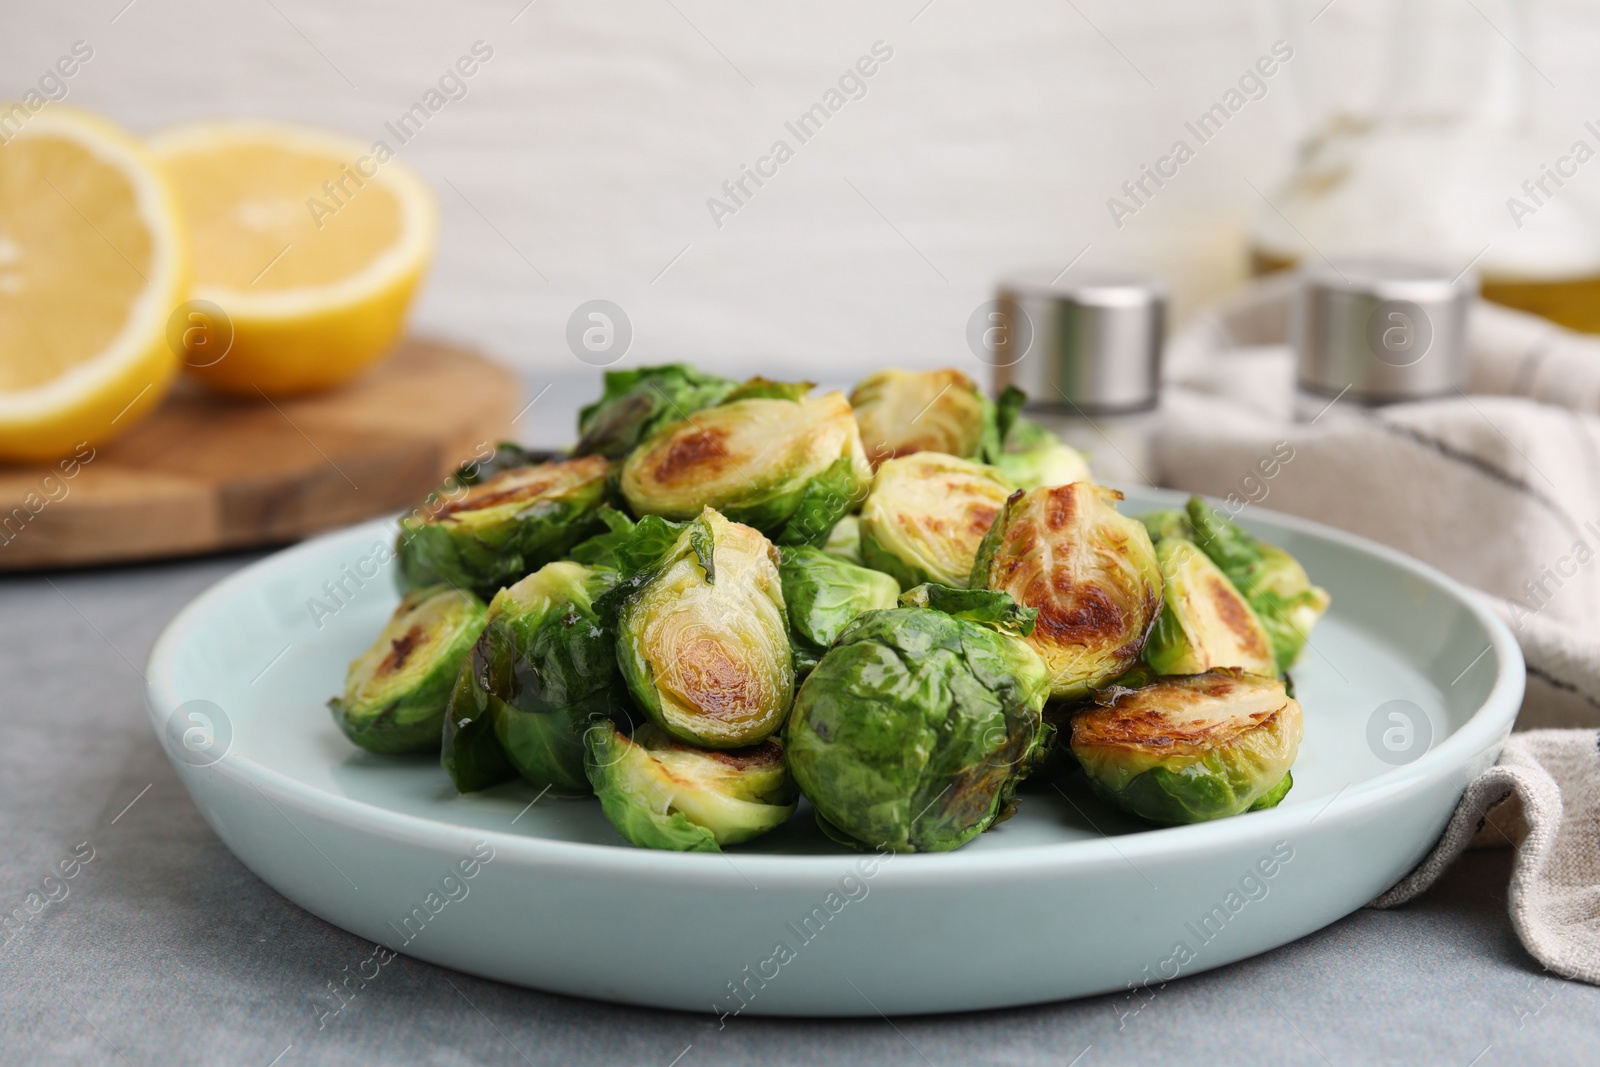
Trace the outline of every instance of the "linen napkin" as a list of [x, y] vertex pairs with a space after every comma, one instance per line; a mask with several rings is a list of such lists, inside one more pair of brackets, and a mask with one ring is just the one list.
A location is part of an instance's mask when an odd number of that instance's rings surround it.
[[1372, 903], [1379, 908], [1399, 905], [1424, 891], [1469, 844], [1514, 843], [1517, 851], [1508, 899], [1513, 924], [1529, 953], [1554, 972], [1600, 985], [1600, 340], [1566, 331], [1537, 318], [1479, 301], [1468, 321], [1473, 374], [1468, 389], [1439, 400], [1366, 409], [1347, 399], [1301, 400], [1297, 422], [1294, 357], [1288, 343], [1293, 277], [1266, 279], [1194, 320], [1169, 346], [1160, 427], [1153, 445], [1158, 483], [1229, 500], [1233, 509], [1257, 505], [1317, 520], [1380, 541], [1430, 563], [1478, 591], [1511, 626], [1527, 661], [1527, 692], [1515, 730], [1497, 764], [1471, 783], [1437, 847], [1416, 871]]

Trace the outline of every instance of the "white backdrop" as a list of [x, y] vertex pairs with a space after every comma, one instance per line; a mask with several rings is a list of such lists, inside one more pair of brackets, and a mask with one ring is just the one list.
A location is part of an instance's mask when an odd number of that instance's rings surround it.
[[[1325, 86], [1358, 103], [1377, 86], [1376, 0], [1272, 4], [1247, 0], [998, 0], [822, 0], [803, 4], [704, 0], [507, 0], [485, 3], [144, 0], [25, 5], [9, 0], [0, 41], [0, 96], [20, 96], [76, 39], [91, 42], [95, 55], [69, 83], [69, 98], [143, 133], [190, 118], [234, 114], [301, 120], [373, 140], [479, 40], [494, 51], [459, 98], [438, 111], [400, 154], [434, 183], [444, 213], [440, 256], [415, 313], [420, 327], [468, 339], [532, 373], [580, 371], [564, 342], [567, 317], [580, 302], [604, 297], [626, 308], [636, 334], [627, 363], [677, 356], [729, 371], [794, 371], [841, 379], [874, 362], [974, 365], [965, 347], [964, 323], [1001, 274], [1021, 266], [1130, 265], [1157, 270], [1173, 282], [1180, 315], [1243, 277], [1244, 229], [1287, 163], [1296, 92], [1282, 74], [1120, 229], [1105, 205], [1281, 37], [1298, 45], [1296, 76], [1321, 63]], [[1546, 105], [1586, 111], [1597, 42], [1591, 4], [1568, 0], [1537, 11], [1542, 68], [1561, 86]], [[803, 145], [783, 127], [824, 95], [878, 41], [894, 55]], [[719, 228], [705, 202], [783, 138], [795, 154]], [[1470, 22], [1497, 6], [1460, 3]]]

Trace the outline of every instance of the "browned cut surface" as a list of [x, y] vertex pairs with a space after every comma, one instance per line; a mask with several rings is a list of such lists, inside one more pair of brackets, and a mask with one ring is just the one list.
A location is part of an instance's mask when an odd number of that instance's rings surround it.
[[441, 342], [411, 339], [375, 369], [345, 386], [327, 393], [272, 402], [213, 396], [190, 382], [181, 382], [154, 416], [76, 465], [69, 479], [58, 466], [0, 467], [0, 571], [106, 563], [278, 544], [416, 504], [449, 472], [508, 434], [520, 389], [513, 373], [470, 351]]
[[724, 443], [727, 437], [727, 431], [717, 428], [702, 430], [691, 425], [684, 428], [666, 447], [665, 452], [654, 466], [653, 475], [655, 481], [664, 485], [702, 478], [729, 462]]

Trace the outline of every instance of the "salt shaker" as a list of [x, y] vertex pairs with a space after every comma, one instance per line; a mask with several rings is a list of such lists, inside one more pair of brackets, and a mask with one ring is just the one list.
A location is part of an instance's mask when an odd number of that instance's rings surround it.
[[1017, 275], [999, 286], [995, 315], [1004, 328], [990, 332], [995, 392], [1013, 384], [1028, 394], [1026, 414], [1088, 457], [1097, 480], [1110, 484], [1151, 484], [1153, 471], [1151, 445], [1157, 417], [1161, 355], [1165, 336], [1167, 295], [1165, 285], [1153, 279], [1131, 274], [1081, 274], [1063, 282], [1045, 275]]
[[1291, 317], [1291, 338], [1297, 357], [1296, 417], [1304, 423], [1380, 405], [1457, 395], [1469, 385], [1470, 365], [1466, 334], [1468, 311], [1478, 289], [1474, 277], [1430, 264], [1387, 260], [1336, 260], [1307, 268], [1302, 274]]

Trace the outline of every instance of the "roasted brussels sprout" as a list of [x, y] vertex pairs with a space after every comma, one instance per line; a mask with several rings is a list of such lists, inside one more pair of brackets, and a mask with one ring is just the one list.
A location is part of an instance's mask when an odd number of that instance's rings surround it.
[[495, 734], [493, 699], [478, 683], [470, 656], [457, 675], [444, 720], [440, 762], [459, 793], [476, 792], [515, 778], [518, 772], [507, 756]]
[[1214, 668], [1232, 667], [1268, 677], [1278, 673], [1272, 642], [1256, 613], [1223, 572], [1191, 542], [1179, 537], [1164, 537], [1155, 548], [1163, 580], [1163, 604], [1143, 651], [1145, 661], [1161, 675], [1198, 675]]
[[838, 521], [826, 541], [822, 546], [822, 550], [830, 555], [850, 563], [862, 564], [860, 545], [860, 528], [859, 517], [855, 515], [846, 515]]
[[603, 397], [579, 411], [580, 439], [574, 453], [579, 456], [597, 454], [618, 461], [634, 449], [638, 443], [663, 424], [678, 421], [719, 402], [737, 385], [733, 380], [701, 372], [686, 364], [671, 364], [605, 372]]
[[1313, 627], [1330, 605], [1328, 592], [1312, 585], [1303, 567], [1286, 552], [1245, 532], [1200, 497], [1191, 497], [1186, 511], [1195, 531], [1195, 543], [1211, 558], [1248, 600], [1270, 636], [1279, 671], [1287, 671], [1299, 657]]
[[888, 369], [872, 374], [856, 385], [849, 398], [860, 428], [862, 442], [875, 469], [888, 459], [924, 452], [937, 452], [964, 458], [978, 455], [982, 446], [987, 414], [985, 400], [975, 383], [966, 374], [950, 369], [927, 371]]
[[616, 663], [614, 638], [600, 623], [592, 601], [612, 587], [616, 572], [562, 560], [546, 566], [499, 593], [489, 605], [487, 623], [472, 652], [468, 668], [492, 718], [495, 737], [512, 766], [531, 784], [570, 794], [588, 793], [589, 785], [584, 769], [584, 731], [599, 717], [630, 719], [631, 704]]
[[1150, 538], [1140, 521], [1119, 514], [1114, 504], [1122, 494], [1086, 481], [1065, 486], [1019, 491], [1011, 496], [983, 541], [972, 570], [971, 586], [1006, 591], [1022, 604], [1038, 609], [1037, 625], [1028, 641], [1049, 669], [1052, 695], [1062, 699], [1080, 699], [1128, 669], [1139, 657], [1162, 600], [1162, 577]]
[[606, 604], [616, 615], [618, 659], [626, 682], [644, 713], [675, 739], [710, 748], [737, 748], [757, 743], [780, 728], [794, 697], [794, 669], [776, 548], [758, 531], [706, 508], [697, 519], [678, 527], [654, 517], [640, 522], [630, 543], [616, 552], [623, 579]]
[[1074, 718], [1070, 746], [1096, 792], [1134, 815], [1161, 824], [1191, 823], [1233, 815], [1280, 801], [1289, 788], [1288, 774], [1303, 734], [1301, 706], [1287, 694], [1283, 681], [1229, 669], [1166, 679], [1140, 689], [1110, 689], [1097, 696], [1098, 707]]
[[398, 580], [403, 591], [441, 582], [471, 590], [486, 598], [546, 563], [559, 558], [596, 529], [593, 515], [605, 497], [609, 462], [596, 456], [504, 470], [475, 485], [457, 500], [445, 500], [402, 518], [397, 542]]
[[439, 751], [445, 714], [457, 674], [485, 623], [485, 606], [475, 595], [442, 585], [414, 591], [403, 598], [373, 645], [349, 665], [343, 695], [328, 702], [335, 721], [353, 742], [371, 751], [390, 754]]
[[899, 584], [889, 575], [844, 561], [813, 547], [791, 547], [782, 549], [779, 569], [798, 678], [805, 676], [849, 622], [866, 610], [893, 608], [900, 593]]
[[694, 519], [707, 506], [722, 512], [730, 521], [747, 524], [785, 544], [822, 544], [840, 518], [856, 508], [871, 476], [853, 415], [846, 399], [836, 392], [813, 398], [794, 394], [809, 387], [753, 380], [737, 388], [724, 403], [659, 428], [628, 457], [621, 471], [621, 490], [637, 515], [657, 515], [674, 520]]
[[1024, 489], [1065, 485], [1080, 481], [1093, 481], [1093, 476], [1083, 454], [1064, 444], [1051, 433], [1029, 419], [1018, 417], [1005, 441], [1005, 446], [994, 462], [1017, 488]]
[[876, 474], [860, 515], [862, 561], [869, 566], [893, 575], [905, 589], [929, 581], [955, 587], [966, 587], [979, 545], [1014, 487], [999, 469], [941, 453], [923, 452], [883, 462]]
[[726, 751], [710, 751], [681, 744], [650, 724], [643, 725], [629, 738], [608, 721], [595, 724], [586, 735], [588, 777], [608, 819], [629, 842], [640, 847], [685, 851], [720, 851], [721, 846], [744, 842], [778, 827], [792, 815], [797, 805], [797, 792], [786, 768], [782, 746], [771, 738], [754, 746]]
[[1048, 736], [1040, 713], [1050, 687], [1044, 665], [1024, 642], [982, 624], [930, 608], [909, 607], [867, 612], [850, 624], [802, 685], [785, 734], [790, 770], [830, 836], [862, 847], [912, 851], [944, 851], [958, 847], [1012, 811], [1016, 785], [1042, 754]]

